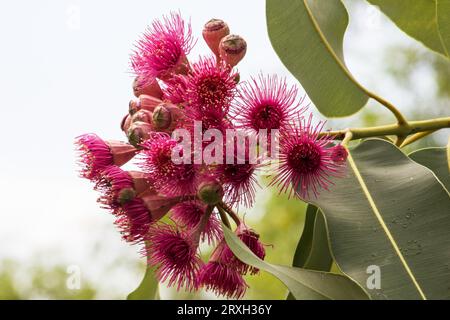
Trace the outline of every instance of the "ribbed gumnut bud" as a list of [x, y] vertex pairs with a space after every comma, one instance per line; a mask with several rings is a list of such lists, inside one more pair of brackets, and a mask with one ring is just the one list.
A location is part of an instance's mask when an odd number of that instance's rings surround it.
[[142, 109], [145, 110], [152, 112], [154, 111], [155, 107], [162, 103], [162, 100], [159, 99], [152, 96], [143, 94], [144, 95], [140, 95], [138, 99], [132, 100], [129, 103], [129, 113], [132, 115], [138, 111]]
[[227, 63], [232, 67], [236, 65], [242, 60], [246, 53], [247, 47], [246, 41], [241, 37], [237, 35], [229, 35], [221, 39], [219, 46], [219, 51], [221, 59]]
[[144, 122], [150, 124], [151, 124], [152, 120], [152, 112], [142, 109], [140, 111], [139, 109], [136, 113], [135, 112], [131, 118], [131, 122], [133, 123], [138, 122]]
[[170, 110], [163, 104], [162, 104], [158, 106], [157, 106], [154, 111], [152, 117], [152, 123], [155, 128], [155, 129], [160, 130], [166, 129], [170, 126], [172, 119]]
[[128, 114], [123, 117], [123, 118], [120, 125], [122, 131], [126, 133], [127, 133], [130, 126], [132, 122], [131, 121], [131, 116]]
[[198, 198], [206, 204], [211, 205], [216, 205], [222, 200], [224, 193], [222, 185], [216, 180], [212, 179], [211, 180], [207, 180], [200, 183], [197, 189], [197, 194]]
[[143, 94], [152, 96], [156, 98], [162, 99], [163, 95], [163, 93], [159, 85], [157, 80], [155, 79], [148, 81], [149, 80], [146, 81], [140, 78], [141, 77], [136, 77], [133, 82], [132, 86], [134, 95], [138, 97]]
[[167, 102], [163, 102], [154, 109], [152, 119], [152, 124], [156, 131], [168, 131], [173, 130], [176, 126], [179, 120], [183, 117], [183, 113], [177, 105]]
[[132, 124], [128, 130], [127, 135], [130, 144], [131, 144], [137, 148], [140, 147], [140, 144], [147, 140], [150, 136], [150, 135], [153, 130], [152, 126], [150, 124], [143, 122], [138, 121], [133, 123]]
[[109, 147], [111, 155], [112, 155], [113, 159], [113, 163], [118, 166], [121, 166], [126, 163], [134, 157], [138, 151], [135, 147], [127, 143], [121, 141], [111, 140], [107, 140], [109, 141], [105, 141], [106, 145]]
[[222, 38], [228, 35], [230, 32], [228, 25], [222, 20], [218, 19], [210, 19], [204, 26], [202, 33], [204, 39], [207, 44], [213, 53], [219, 58], [219, 44]]

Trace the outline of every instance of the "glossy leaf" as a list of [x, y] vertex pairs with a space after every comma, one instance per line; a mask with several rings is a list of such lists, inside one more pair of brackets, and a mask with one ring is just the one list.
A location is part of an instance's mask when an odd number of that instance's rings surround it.
[[[322, 213], [318, 208], [310, 204], [307, 207], [305, 218], [305, 222], [302, 234], [296, 249], [292, 265], [295, 267], [300, 267], [313, 270], [322, 271], [330, 271], [333, 260], [330, 252], [325, 221]], [[292, 294], [289, 294], [288, 299], [293, 299]]]
[[325, 221], [322, 213], [318, 208], [313, 205], [308, 205], [306, 213], [304, 229], [295, 253], [292, 266], [321, 271], [330, 271], [333, 260], [330, 252]]
[[154, 274], [154, 268], [148, 267], [142, 280], [138, 287], [132, 292], [127, 296], [127, 300], [158, 300], [159, 298], [158, 281]]
[[450, 1], [448, 0], [391, 0], [368, 0], [368, 2], [379, 7], [383, 13], [387, 15], [399, 28], [412, 37], [421, 42], [429, 48], [449, 58], [450, 58]]
[[229, 229], [223, 225], [224, 235], [227, 244], [236, 256], [242, 261], [248, 264], [270, 273], [275, 276], [284, 283], [296, 299], [368, 299], [367, 295], [362, 288], [349, 278], [345, 276], [326, 272], [322, 272], [271, 264], [260, 259], [250, 251], [246, 245]]
[[298, 79], [312, 101], [321, 113], [328, 117], [341, 117], [350, 115], [358, 111], [366, 104], [368, 97], [364, 90], [355, 80], [345, 65], [343, 54], [343, 42], [344, 34], [348, 24], [348, 13], [340, 0], [327, 1], [305, 0], [266, 0], [266, 6], [267, 26], [270, 39], [274, 49], [287, 69]]
[[450, 190], [450, 171], [449, 166], [450, 160], [447, 155], [447, 148], [443, 147], [441, 148], [426, 148], [415, 151], [409, 154], [409, 157], [416, 162], [428, 168], [433, 171], [438, 178], [444, 185], [449, 192]]
[[[392, 144], [380, 139], [371, 139], [363, 142], [349, 152], [346, 175], [336, 179], [328, 191], [323, 191], [317, 199], [310, 199], [311, 203], [321, 208], [325, 216], [330, 239], [331, 251], [340, 270], [351, 277], [367, 290], [373, 299], [450, 299], [450, 257], [450, 197], [447, 191], [430, 170], [414, 162]], [[365, 285], [376, 284], [368, 271], [374, 266], [381, 271], [381, 288]]]

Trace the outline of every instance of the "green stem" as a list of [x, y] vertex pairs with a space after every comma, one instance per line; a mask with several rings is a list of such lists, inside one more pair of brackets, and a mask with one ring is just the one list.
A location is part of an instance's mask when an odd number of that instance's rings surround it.
[[221, 219], [225, 226], [231, 229], [231, 225], [229, 221], [226, 213], [222, 207], [221, 206], [217, 206], [217, 208], [219, 212]]
[[343, 145], [341, 146], [347, 147], [348, 143], [348, 142], [352, 140], [353, 134], [350, 130], [346, 130], [348, 131], [345, 134], [344, 139], [343, 139], [341, 144]]
[[400, 147], [404, 147], [414, 142], [431, 134], [435, 131], [431, 130], [429, 131], [425, 131], [414, 134], [405, 139], [403, 143], [402, 143]]
[[334, 139], [342, 140], [348, 131], [351, 131], [352, 135], [352, 140], [371, 137], [394, 135], [398, 137], [405, 137], [419, 132], [430, 131], [434, 131], [445, 128], [450, 128], [450, 117], [446, 117], [444, 118], [440, 118], [428, 120], [416, 121], [410, 121], [407, 125], [393, 124], [388, 125], [364, 128], [355, 128], [333, 131], [322, 132], [319, 136], [327, 135], [334, 136]]
[[226, 204], [223, 202], [222, 202], [218, 204], [218, 207], [223, 209], [226, 213], [228, 213], [233, 220], [236, 224], [238, 227], [241, 223], [241, 221], [238, 215], [233, 211], [231, 207], [230, 207]]

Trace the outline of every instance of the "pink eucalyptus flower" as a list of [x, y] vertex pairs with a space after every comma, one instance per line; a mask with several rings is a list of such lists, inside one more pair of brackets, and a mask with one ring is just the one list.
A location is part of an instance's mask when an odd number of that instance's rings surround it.
[[186, 56], [192, 48], [194, 43], [190, 23], [186, 24], [180, 14], [171, 12], [170, 16], [165, 16], [162, 21], [158, 20], [153, 21], [151, 25], [136, 44], [137, 49], [131, 57], [131, 65], [135, 73], [145, 83], [154, 81], [154, 78], [159, 78], [164, 80], [170, 78], [173, 74], [182, 73], [186, 73], [188, 69], [188, 64]]
[[118, 208], [114, 212], [117, 217], [116, 223], [121, 231], [125, 240], [129, 242], [135, 243], [143, 241], [147, 235], [149, 229], [151, 225], [158, 221], [168, 213], [176, 204], [185, 200], [184, 197], [166, 197], [159, 195], [153, 190], [151, 188], [142, 194], [123, 204]]
[[95, 185], [95, 189], [101, 192], [101, 195], [97, 201], [102, 204], [105, 209], [116, 210], [121, 205], [132, 200], [136, 196], [154, 187], [148, 176], [142, 172], [134, 171], [125, 171], [117, 166], [109, 166], [99, 174], [98, 178]]
[[80, 176], [91, 180], [95, 180], [99, 173], [108, 166], [115, 165], [120, 166], [126, 163], [134, 157], [138, 150], [129, 144], [118, 141], [105, 141], [95, 134], [92, 133], [86, 134], [77, 137], [75, 142], [76, 148], [79, 158], [78, 163], [81, 165]]
[[276, 175], [270, 184], [280, 186], [280, 192], [289, 191], [289, 196], [294, 193], [301, 198], [306, 198], [312, 195], [317, 197], [321, 188], [327, 190], [331, 182], [330, 177], [339, 175], [340, 170], [340, 166], [332, 160], [331, 154], [332, 148], [332, 140], [328, 135], [318, 136], [325, 123], [320, 123], [313, 128], [312, 122], [312, 114], [307, 120], [303, 119], [299, 124], [281, 132], [279, 156], [280, 160], [280, 166]]
[[194, 165], [192, 164], [177, 164], [172, 161], [172, 151], [177, 144], [175, 140], [171, 139], [169, 134], [159, 133], [154, 135], [142, 145], [144, 147], [142, 160], [140, 164], [144, 171], [151, 175], [155, 186], [158, 190], [164, 194], [172, 196], [187, 194], [191, 194], [195, 192], [195, 179], [196, 175]]
[[245, 152], [242, 152], [242, 156], [239, 156], [237, 147], [235, 147], [235, 156], [232, 163], [227, 163], [226, 154], [224, 151], [224, 163], [216, 166], [215, 170], [215, 174], [224, 185], [225, 197], [226, 202], [231, 204], [242, 203], [247, 207], [251, 207], [254, 201], [256, 193], [256, 187], [259, 185], [256, 179], [256, 171], [263, 165], [259, 163], [254, 164], [249, 162], [249, 153], [248, 144], [245, 147]]
[[[265, 255], [265, 249], [263, 244], [259, 240], [259, 235], [253, 230], [248, 227], [242, 222], [237, 229], [236, 234], [245, 245], [258, 257], [264, 261]], [[237, 269], [242, 274], [247, 274], [248, 272], [253, 275], [258, 273], [259, 269], [255, 267], [248, 265], [244, 263], [238, 259], [226, 244], [222, 254], [222, 259], [226, 264], [231, 265]]]
[[[205, 214], [206, 209], [206, 205], [205, 205], [199, 201], [189, 201], [180, 203], [173, 207], [171, 216], [175, 221], [189, 230], [195, 229], [199, 224], [203, 215]], [[208, 220], [204, 228], [201, 232], [201, 241], [207, 241], [208, 244], [212, 244], [217, 240], [222, 238], [222, 232], [220, 222], [215, 215], [211, 215]]]
[[184, 100], [187, 104], [186, 108], [197, 120], [206, 111], [214, 110], [220, 112], [223, 117], [228, 111], [229, 106], [235, 95], [236, 87], [236, 79], [237, 74], [228, 66], [224, 63], [216, 63], [215, 57], [201, 58], [198, 62], [193, 64], [192, 70], [188, 75], [184, 77], [186, 91]]
[[301, 107], [302, 100], [296, 101], [298, 89], [294, 86], [289, 88], [285, 79], [279, 79], [276, 75], [264, 77], [261, 73], [257, 79], [253, 78], [248, 82], [242, 84], [240, 90], [239, 98], [233, 106], [232, 110], [234, 117], [238, 122], [240, 128], [249, 129], [257, 133], [262, 129], [283, 129], [296, 117], [305, 111], [306, 107]]
[[149, 264], [157, 266], [156, 274], [160, 281], [164, 281], [168, 280], [168, 285], [171, 286], [176, 284], [178, 289], [184, 287], [189, 290], [196, 289], [196, 276], [201, 266], [201, 260], [197, 252], [198, 244], [192, 239], [190, 234], [173, 226], [165, 224], [160, 224], [152, 227], [148, 233], [147, 239], [150, 243], [148, 251], [149, 257]]
[[222, 295], [228, 298], [234, 298], [238, 299], [243, 297], [248, 286], [242, 276], [238, 269], [231, 265], [226, 264], [222, 260], [222, 253], [226, 245], [225, 245], [224, 239], [216, 248], [212, 254], [208, 263], [201, 268], [198, 274], [197, 282], [199, 287], [203, 287], [208, 290], [212, 291], [218, 295]]

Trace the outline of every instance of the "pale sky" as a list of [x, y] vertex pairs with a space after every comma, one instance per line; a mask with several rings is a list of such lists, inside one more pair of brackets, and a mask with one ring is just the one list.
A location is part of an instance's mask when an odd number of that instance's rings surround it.
[[[96, 196], [88, 182], [77, 177], [73, 144], [74, 137], [85, 132], [94, 132], [106, 139], [124, 139], [119, 124], [132, 97], [131, 76], [128, 72], [128, 58], [134, 42], [153, 18], [177, 9], [187, 18], [191, 18], [194, 36], [198, 38], [197, 44], [190, 57], [194, 60], [201, 54], [209, 52], [201, 37], [202, 25], [211, 18], [221, 18], [229, 24], [232, 32], [239, 34], [247, 40], [248, 50], [244, 61], [238, 66], [243, 80], [260, 72], [286, 75], [291, 83], [296, 83], [279, 61], [268, 40], [265, 23], [264, 0], [192, 1], [173, 0], [157, 1], [101, 1], [21, 0], [16, 1], [2, 1], [0, 5], [0, 38], [2, 42], [0, 53], [0, 111], [2, 143], [0, 155], [0, 191], [3, 201], [0, 211], [0, 259], [10, 257], [24, 261], [37, 254], [46, 261], [81, 265], [94, 279], [114, 257], [122, 255], [137, 256], [136, 249], [122, 242], [112, 223], [113, 219], [96, 205]], [[347, 63], [360, 82], [397, 104], [402, 110], [411, 104], [407, 94], [396, 87], [389, 78], [383, 78], [381, 54], [387, 46], [398, 43], [420, 46], [405, 36], [375, 10], [364, 4], [356, 12], [364, 14], [364, 19], [351, 21], [345, 44]], [[131, 291], [142, 275], [132, 273], [124, 266], [120, 290]], [[103, 242], [105, 255], [90, 258], [90, 248], [98, 241]], [[435, 82], [423, 73], [421, 90], [433, 90]], [[341, 123], [348, 125], [352, 118]]]

